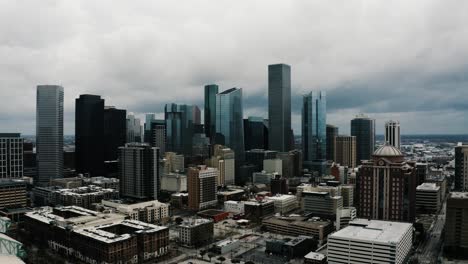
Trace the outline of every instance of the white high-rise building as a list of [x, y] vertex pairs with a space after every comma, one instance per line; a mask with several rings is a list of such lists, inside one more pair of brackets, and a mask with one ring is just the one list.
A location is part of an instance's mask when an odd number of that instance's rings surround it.
[[400, 149], [401, 143], [400, 125], [399, 121], [395, 121], [391, 120], [386, 122], [385, 127], [385, 142], [399, 149]]
[[63, 178], [63, 121], [64, 99], [64, 91], [63, 87], [55, 85], [39, 85], [37, 88], [36, 121], [36, 142], [37, 164], [37, 176], [35, 183], [39, 185], [47, 185], [51, 179], [59, 178]]
[[19, 133], [0, 133], [0, 179], [9, 178], [19, 178], [23, 177], [23, 138], [21, 138]]
[[399, 264], [404, 263], [412, 247], [412, 241], [413, 227], [411, 223], [394, 222], [362, 219], [357, 219], [350, 222], [348, 226], [332, 234], [328, 238], [328, 263], [333, 264], [358, 263], [389, 263]]

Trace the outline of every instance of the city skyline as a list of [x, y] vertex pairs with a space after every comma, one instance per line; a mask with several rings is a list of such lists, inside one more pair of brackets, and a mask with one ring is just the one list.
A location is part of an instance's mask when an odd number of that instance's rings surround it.
[[[113, 3], [110, 14], [105, 3], [85, 3], [70, 5], [55, 2], [37, 3], [20, 3], [5, 1], [0, 7], [9, 12], [2, 14], [4, 39], [0, 39], [0, 51], [5, 58], [0, 70], [5, 78], [1, 89], [4, 103], [0, 105], [2, 132], [17, 131], [26, 134], [34, 134], [34, 94], [36, 85], [49, 83], [65, 86], [65, 135], [74, 132], [74, 99], [85, 93], [101, 95], [109, 104], [133, 112], [142, 119], [145, 112], [156, 112], [161, 119], [165, 103], [194, 104], [203, 107], [203, 88], [206, 84], [217, 83], [222, 91], [231, 87], [244, 87], [244, 115], [267, 117], [268, 65], [278, 63], [291, 64], [292, 94], [292, 126], [296, 135], [300, 129], [300, 103], [302, 95], [312, 90], [325, 90], [328, 96], [328, 121], [344, 132], [349, 131], [349, 119], [362, 112], [376, 119], [377, 134], [382, 134], [384, 122], [391, 119], [399, 120], [402, 125], [402, 134], [464, 134], [468, 127], [465, 114], [467, 108], [466, 63], [468, 56], [468, 40], [461, 25], [466, 24], [467, 3], [452, 4], [438, 1], [412, 2], [397, 1], [385, 4], [354, 2], [342, 4], [342, 8], [334, 8], [334, 3], [311, 3], [307, 1], [291, 3], [268, 3], [269, 12], [260, 12], [267, 2], [248, 3], [244, 5], [231, 5], [225, 2], [207, 5], [188, 3], [174, 15], [174, 6], [154, 3], [128, 7], [126, 3]], [[211, 36], [218, 36], [219, 42], [213, 42]], [[278, 38], [277, 34], [283, 34], [286, 38]], [[30, 37], [40, 35], [33, 42]], [[221, 10], [230, 10], [223, 16]], [[220, 23], [212, 23], [214, 18]], [[430, 122], [432, 126], [422, 126]]]

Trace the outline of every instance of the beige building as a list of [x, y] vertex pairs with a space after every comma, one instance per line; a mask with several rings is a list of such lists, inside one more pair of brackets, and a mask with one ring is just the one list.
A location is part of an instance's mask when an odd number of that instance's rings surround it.
[[206, 165], [210, 167], [216, 168], [220, 171], [216, 181], [217, 186], [221, 186], [232, 185], [235, 183], [235, 154], [233, 150], [229, 148], [222, 145], [214, 145], [214, 152], [212, 157], [206, 161]]
[[216, 206], [217, 202], [216, 191], [216, 179], [219, 173], [218, 169], [205, 166], [201, 166], [197, 167], [189, 167], [187, 174], [187, 188], [189, 196], [188, 201], [189, 209], [194, 210], [199, 210]]
[[109, 209], [127, 216], [131, 219], [148, 223], [159, 223], [165, 220], [169, 217], [169, 204], [162, 203], [156, 200], [138, 203], [130, 204], [126, 204], [120, 203], [113, 201], [103, 200], [102, 205], [104, 208]]
[[356, 167], [356, 137], [354, 136], [337, 136], [334, 140], [335, 151], [334, 152], [334, 161], [339, 164], [343, 166], [347, 166], [352, 168]]

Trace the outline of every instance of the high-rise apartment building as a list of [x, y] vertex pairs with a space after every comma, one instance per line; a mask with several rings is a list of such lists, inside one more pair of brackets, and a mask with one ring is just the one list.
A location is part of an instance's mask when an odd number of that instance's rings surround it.
[[212, 207], [217, 204], [216, 191], [216, 178], [218, 177], [219, 171], [215, 168], [211, 168], [204, 166], [199, 166], [198, 168], [192, 167], [189, 168], [187, 174], [187, 188], [189, 196], [188, 199], [188, 205], [191, 210], [199, 210]]
[[316, 164], [326, 160], [326, 118], [326, 94], [322, 91], [313, 91], [308, 94], [304, 95], [303, 99], [302, 120], [302, 137], [304, 166], [310, 169], [316, 169], [315, 163]]
[[391, 145], [397, 148], [400, 148], [401, 146], [400, 124], [398, 120], [396, 121], [390, 120], [385, 123], [385, 142], [387, 142]]
[[75, 104], [75, 147], [76, 169], [77, 173], [88, 173], [93, 176], [98, 176], [103, 174], [104, 170], [104, 99], [97, 95], [84, 94], [77, 98]]
[[246, 151], [254, 149], [268, 149], [268, 146], [265, 146], [265, 136], [264, 119], [261, 117], [257, 117], [251, 116], [247, 118], [249, 119], [244, 119], [244, 126], [245, 148]]
[[118, 156], [118, 148], [125, 145], [126, 141], [127, 134], [126, 127], [126, 110], [122, 109], [118, 109], [112, 106], [105, 106], [104, 111], [104, 161], [113, 161], [117, 160]]
[[237, 161], [243, 161], [245, 156], [244, 141], [243, 114], [242, 88], [232, 88], [220, 93], [216, 95], [216, 143], [219, 144], [224, 145], [232, 149], [235, 153]]
[[23, 178], [23, 147], [24, 139], [20, 137], [20, 133], [0, 133], [0, 179], [11, 178]]
[[137, 143], [141, 143], [142, 141], [142, 128], [140, 119], [135, 117], [134, 113], [129, 113], [127, 117], [127, 143], [132, 143], [136, 142]]
[[161, 158], [159, 149], [144, 143], [128, 143], [124, 146], [119, 148], [119, 158], [120, 182], [120, 194], [125, 197], [128, 197], [140, 200], [156, 200], [159, 198], [160, 186], [161, 188], [160, 182], [162, 171], [160, 160]]
[[39, 185], [47, 185], [51, 179], [59, 178], [63, 178], [63, 120], [64, 98], [64, 92], [63, 87], [55, 85], [39, 85], [37, 88], [36, 121], [36, 136], [37, 170], [37, 175], [35, 183]]
[[376, 150], [373, 155], [373, 159], [363, 162], [358, 183], [359, 197], [358, 213], [359, 217], [370, 219], [398, 221], [412, 222], [415, 218], [416, 208], [416, 197], [417, 177], [416, 173], [415, 162], [405, 161], [404, 156], [399, 149], [387, 144]]
[[375, 143], [375, 119], [372, 119], [364, 115], [358, 115], [357, 117], [351, 120], [351, 136], [356, 136], [356, 153], [357, 163], [360, 164], [364, 160], [370, 160], [374, 151]]
[[291, 142], [292, 144], [291, 113], [291, 66], [284, 64], [268, 65], [268, 97], [269, 143], [269, 149], [282, 152], [288, 151], [292, 149]]
[[335, 147], [333, 160], [343, 166], [346, 166], [352, 168], [356, 167], [356, 137], [352, 136], [336, 136], [334, 139], [334, 145]]
[[334, 160], [334, 155], [335, 145], [334, 138], [339, 135], [339, 128], [335, 126], [328, 124], [326, 126], [326, 153], [327, 160]]
[[459, 145], [455, 147], [455, 175], [454, 180], [455, 178], [455, 190], [460, 191], [468, 191], [468, 145]]

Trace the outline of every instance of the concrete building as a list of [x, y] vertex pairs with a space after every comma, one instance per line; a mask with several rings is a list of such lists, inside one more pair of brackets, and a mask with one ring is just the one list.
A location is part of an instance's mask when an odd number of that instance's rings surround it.
[[449, 194], [447, 201], [447, 207], [445, 229], [444, 251], [450, 256], [467, 259], [468, 257], [468, 193], [464, 192], [453, 192]]
[[50, 180], [63, 177], [63, 166], [64, 162], [63, 155], [63, 120], [64, 98], [64, 91], [63, 87], [54, 85], [37, 85], [36, 118], [36, 141], [37, 175], [34, 184], [43, 186], [48, 185]]
[[290, 260], [291, 259], [299, 259], [304, 257], [312, 248], [316, 247], [317, 242], [313, 237], [305, 236], [299, 236], [291, 240], [279, 240], [275, 239], [271, 240], [266, 240], [266, 249], [265, 251], [270, 253], [274, 255], [285, 257]]
[[224, 211], [234, 214], [244, 214], [244, 201], [234, 201], [230, 200], [224, 202]]
[[78, 206], [89, 209], [92, 208], [92, 204], [99, 203], [105, 199], [119, 199], [119, 191], [114, 189], [106, 189], [92, 185], [84, 186], [71, 189], [62, 189], [54, 187], [37, 187], [33, 189], [34, 197], [36, 205], [73, 206]]
[[99, 176], [97, 177], [83, 178], [83, 185], [87, 186], [88, 185], [92, 185], [100, 187], [104, 189], [109, 189], [120, 190], [120, 180], [115, 178], [110, 178]]
[[169, 250], [169, 228], [132, 220], [126, 220], [123, 214], [101, 213], [74, 206], [53, 208], [49, 207], [40, 208], [25, 214], [25, 228], [31, 233], [33, 238], [41, 243], [47, 242], [48, 247], [69, 259], [75, 258], [86, 263], [115, 263], [119, 262], [126, 263], [139, 263], [157, 259], [167, 254]]
[[355, 207], [344, 207], [337, 210], [336, 219], [336, 230], [339, 230], [349, 225], [350, 222], [354, 220], [357, 216], [357, 211]]
[[268, 201], [273, 201], [274, 203], [275, 213], [279, 213], [282, 215], [290, 212], [298, 208], [298, 203], [295, 195], [276, 195], [276, 196], [266, 197], [267, 202]]
[[395, 121], [391, 120], [385, 123], [385, 142], [389, 143], [390, 145], [400, 149], [401, 145], [400, 125], [399, 121]]
[[433, 183], [424, 183], [416, 187], [416, 212], [419, 214], [437, 214], [440, 209], [441, 204], [440, 191], [440, 187]]
[[334, 161], [338, 163], [343, 166], [351, 167], [352, 168], [356, 167], [356, 137], [352, 136], [344, 136], [340, 135], [342, 136], [336, 136], [334, 140], [334, 144], [335, 148], [334, 153]]
[[343, 207], [353, 207], [354, 205], [354, 197], [355, 185], [341, 185], [341, 195], [343, 198]]
[[334, 231], [333, 222], [329, 221], [325, 221], [315, 218], [310, 219], [306, 217], [298, 216], [291, 216], [289, 217], [271, 217], [263, 220], [262, 223], [269, 232], [291, 236], [301, 236], [299, 235], [311, 236], [318, 240], [322, 242], [327, 240], [327, 236]]
[[160, 223], [166, 220], [169, 216], [169, 204], [163, 203], [156, 200], [131, 204], [125, 204], [117, 201], [111, 200], [102, 200], [101, 204], [104, 209], [111, 210], [125, 215], [129, 217], [129, 219], [140, 221], [148, 223]]
[[219, 169], [219, 174], [217, 178], [217, 186], [222, 186], [231, 185], [235, 184], [235, 153], [229, 148], [225, 146], [216, 144], [213, 148], [214, 150], [213, 155], [207, 164], [207, 166]]
[[240, 240], [236, 239], [227, 239], [222, 241], [221, 241], [216, 244], [215, 244], [213, 249], [216, 254], [218, 254], [222, 255], [233, 251], [234, 250], [235, 250], [241, 246], [241, 244]]
[[163, 190], [171, 192], [182, 192], [187, 191], [187, 176], [183, 174], [177, 173], [166, 173], [162, 176], [161, 181], [161, 190]]
[[124, 146], [119, 148], [119, 158], [120, 182], [120, 192], [121, 196], [141, 200], [154, 200], [158, 199], [161, 186], [160, 181], [162, 173], [162, 167], [160, 163], [161, 156], [159, 148], [151, 147], [144, 143], [128, 143]]
[[283, 170], [283, 163], [281, 159], [265, 159], [263, 162], [263, 169], [265, 172], [272, 173], [281, 174]]
[[23, 147], [24, 139], [20, 137], [20, 133], [0, 133], [0, 179], [11, 178], [21, 178], [24, 176], [23, 171]]
[[455, 187], [456, 192], [457, 191], [468, 191], [468, 145], [459, 145], [455, 147]]
[[275, 172], [269, 172], [264, 171], [260, 172], [257, 172], [253, 173], [253, 183], [256, 184], [270, 184], [272, 179], [276, 179], [275, 178], [278, 174]]
[[304, 204], [304, 212], [313, 216], [317, 216], [322, 217], [328, 219], [336, 219], [337, 210], [343, 208], [343, 198], [340, 196], [331, 196], [329, 192], [311, 192], [306, 191], [302, 192]]
[[215, 168], [211, 168], [204, 166], [199, 166], [198, 168], [192, 167], [188, 169], [187, 178], [187, 188], [189, 196], [189, 208], [192, 210], [199, 210], [208, 208], [216, 206], [217, 202], [216, 191], [216, 178], [218, 177], [219, 171]]
[[228, 189], [222, 189], [217, 192], [217, 196], [218, 200], [220, 203], [224, 203], [225, 201], [232, 200], [239, 201], [243, 199], [245, 194], [245, 191], [242, 189], [230, 188], [226, 188]]
[[25, 181], [20, 179], [13, 179], [5, 178], [0, 180], [0, 208], [21, 208], [27, 206], [27, 194], [26, 185], [27, 185]]
[[327, 260], [326, 255], [320, 253], [314, 252], [310, 252], [305, 256], [304, 257], [304, 264], [327, 264]]
[[246, 162], [250, 163], [256, 166], [256, 171], [260, 171], [264, 170], [264, 160], [275, 159], [277, 158], [277, 151], [268, 150], [260, 149], [252, 149], [247, 151], [246, 150], [245, 158]]
[[343, 263], [391, 263], [398, 264], [405, 263], [411, 250], [413, 229], [412, 224], [407, 223], [380, 221], [374, 220], [356, 219], [349, 224], [349, 226], [334, 233], [328, 237], [328, 249], [327, 253], [328, 263], [332, 264]]
[[206, 219], [186, 219], [182, 224], [177, 227], [179, 235], [179, 243], [180, 243], [186, 246], [193, 247], [197, 247], [208, 244], [208, 243], [212, 242], [214, 233], [214, 224], [212, 220]]
[[165, 163], [164, 168], [165, 173], [169, 173], [174, 172], [178, 173], [179, 172], [184, 172], [185, 168], [184, 156], [182, 155], [177, 154], [174, 152], [166, 152], [165, 155]]
[[247, 219], [254, 222], [259, 222], [264, 218], [273, 215], [275, 212], [274, 202], [272, 201], [267, 201], [263, 200], [261, 201], [257, 201], [253, 200], [255, 201], [246, 201], [244, 204], [244, 209], [245, 219]]

